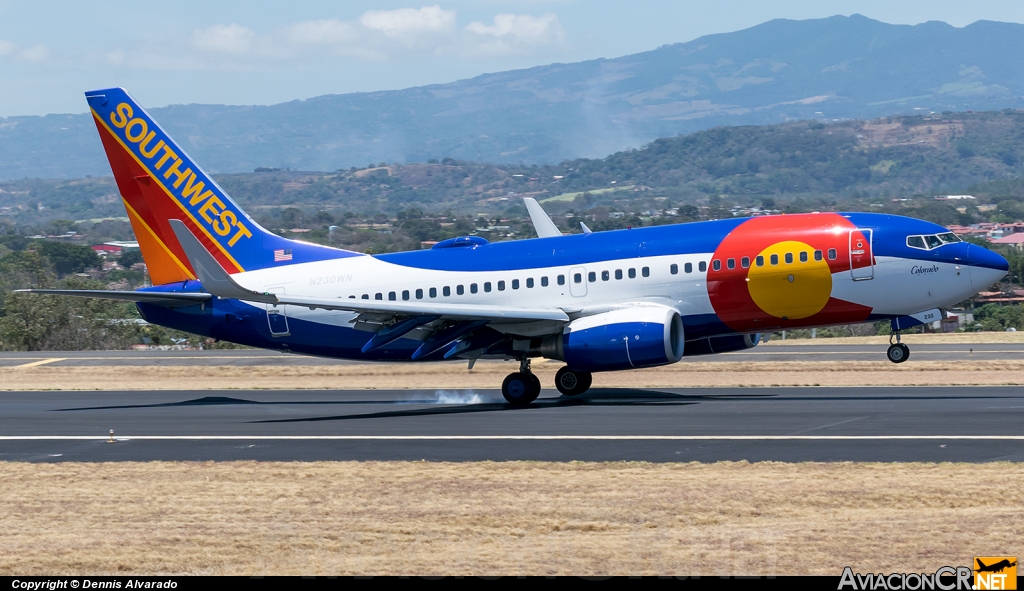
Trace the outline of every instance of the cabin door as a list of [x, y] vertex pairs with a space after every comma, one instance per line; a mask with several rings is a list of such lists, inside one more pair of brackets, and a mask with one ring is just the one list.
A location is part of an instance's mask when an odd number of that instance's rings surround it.
[[869, 280], [873, 278], [874, 274], [873, 241], [873, 229], [856, 229], [849, 232], [849, 248], [851, 271], [851, 275], [854, 281]]
[[573, 297], [583, 297], [587, 295], [587, 273], [585, 267], [574, 267], [569, 271], [570, 292]]

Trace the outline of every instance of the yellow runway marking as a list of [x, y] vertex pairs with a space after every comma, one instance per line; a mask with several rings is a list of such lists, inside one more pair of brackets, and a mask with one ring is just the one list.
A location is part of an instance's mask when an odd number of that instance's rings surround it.
[[63, 358], [48, 358], [36, 361], [35, 361], [20, 365], [14, 366], [12, 368], [29, 368], [66, 360]]

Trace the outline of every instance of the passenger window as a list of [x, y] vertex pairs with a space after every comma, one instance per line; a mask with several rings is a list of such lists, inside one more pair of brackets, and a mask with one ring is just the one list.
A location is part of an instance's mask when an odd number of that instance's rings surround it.
[[396, 301], [397, 299], [397, 293], [393, 291], [388, 293], [388, 297], [389, 301]]
[[462, 285], [457, 285], [456, 290], [457, 295], [464, 295], [464, 286]]
[[760, 267], [764, 266], [764, 257], [760, 255], [759, 255], [755, 258], [755, 262], [756, 266]]
[[520, 287], [520, 281], [517, 279], [513, 279], [511, 282], [511, 286], [513, 290], [518, 290]]
[[547, 276], [542, 276], [541, 279], [541, 285], [542, 287], [546, 287], [549, 285], [549, 281]]
[[617, 269], [616, 271], [615, 269], [615, 276], [616, 280], [620, 280], [623, 279], [623, 273], [621, 269]]
[[743, 257], [741, 260], [741, 267], [744, 268], [749, 268], [750, 264], [750, 260], [749, 257]]
[[785, 256], [785, 262], [788, 264], [792, 264], [794, 259], [792, 253], [786, 253]]
[[402, 299], [407, 301], [410, 300], [410, 294], [409, 290], [403, 290], [402, 295]]
[[478, 286], [475, 282], [470, 285], [470, 291], [473, 295], [474, 294], [478, 293]]
[[698, 270], [701, 272], [705, 272], [707, 269], [707, 265], [705, 261], [700, 261], [698, 266]]
[[821, 250], [815, 250], [814, 253], [814, 260], [817, 261], [821, 261], [823, 258], [823, 254]]
[[526, 281], [526, 287], [529, 288], [533, 288], [534, 286], [534, 279], [529, 277]]
[[735, 268], [735, 259], [731, 258], [730, 257], [727, 261], [727, 268], [731, 270]]
[[636, 278], [636, 272], [635, 268], [630, 268], [627, 273], [629, 278], [631, 279]]
[[429, 297], [434, 298], [438, 297], [437, 296], [437, 289], [434, 287], [430, 288], [429, 289]]
[[492, 286], [490, 282], [485, 282], [484, 285], [484, 291], [489, 293], [492, 289]]
[[377, 300], [383, 300], [383, 294], [379, 292], [377, 294], [376, 292], [374, 299]]
[[688, 274], [693, 272], [693, 268], [692, 263], [688, 263], [690, 262], [684, 264], [684, 272]]
[[362, 294], [361, 299], [368, 300], [370, 299], [368, 294]]
[[582, 274], [578, 273], [574, 273], [574, 281], [577, 285], [578, 284], [582, 282]]
[[588, 281], [591, 282], [596, 282], [596, 273], [594, 272], [589, 272], [588, 275]]
[[649, 277], [650, 275], [650, 271], [649, 267], [644, 266], [641, 270], [642, 276], [645, 277]]
[[933, 235], [929, 235], [924, 237], [929, 249], [933, 249], [943, 245], [943, 243], [938, 237]]
[[774, 254], [770, 255], [770, 264], [773, 265], [778, 265], [779, 263], [779, 258], [777, 254]]
[[557, 277], [557, 281], [558, 285], [564, 285], [565, 283], [565, 276], [563, 275], [558, 275]]
[[679, 273], [678, 272], [678, 266], [677, 264], [674, 264], [670, 265], [670, 273], [674, 275]]
[[837, 258], [837, 253], [836, 249], [829, 249], [828, 252], [828, 256], [829, 260], [836, 260]]
[[423, 299], [423, 289], [415, 289], [416, 299]]
[[799, 253], [799, 258], [800, 262], [808, 262], [808, 253], [804, 251]]
[[506, 287], [505, 282], [504, 280], [501, 280], [497, 282], [497, 287], [498, 291], [504, 291]]
[[451, 294], [451, 290], [449, 286], [444, 286], [442, 292], [445, 297], [449, 297]]
[[712, 267], [714, 271], [719, 271], [721, 268], [721, 261], [717, 259], [714, 259], [712, 263]]
[[354, 295], [350, 295], [349, 298], [352, 299], [356, 299], [356, 296]]
[[606, 271], [602, 271], [601, 275], [602, 281], [607, 281], [610, 279], [610, 275], [609, 271], [605, 270]]

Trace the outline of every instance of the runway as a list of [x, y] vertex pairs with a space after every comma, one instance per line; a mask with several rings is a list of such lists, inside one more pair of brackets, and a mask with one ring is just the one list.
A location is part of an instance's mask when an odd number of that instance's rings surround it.
[[[843, 388], [799, 388], [596, 389], [577, 398], [564, 398], [549, 390], [530, 408], [514, 409], [505, 405], [497, 390], [348, 391], [278, 390], [103, 392], [0, 392], [0, 459], [22, 461], [274, 460], [591, 461], [902, 461], [1024, 461], [1024, 387], [969, 387]], [[110, 429], [115, 431], [115, 443], [108, 443]]]
[[[168, 351], [86, 351], [64, 352], [0, 352], [0, 367], [14, 367], [32, 364], [51, 366], [221, 366], [306, 366], [355, 364], [360, 362], [321, 358], [262, 350], [244, 349], [240, 350]], [[821, 339], [817, 345], [788, 345], [774, 342], [745, 351], [685, 358], [679, 363], [706, 362], [733, 363], [743, 361], [769, 362], [774, 361], [859, 361], [884, 360], [886, 345], [859, 345], [830, 344], [827, 339]], [[1024, 358], [1024, 344], [1011, 343], [967, 344], [919, 344], [908, 338], [912, 359], [916, 361], [964, 361], [1015, 360]]]

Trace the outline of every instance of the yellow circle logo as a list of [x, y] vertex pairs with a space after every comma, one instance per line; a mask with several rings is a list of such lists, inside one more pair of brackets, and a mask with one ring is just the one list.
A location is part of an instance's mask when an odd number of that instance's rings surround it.
[[[821, 310], [828, 302], [832, 288], [832, 275], [826, 260], [814, 260], [815, 249], [806, 243], [795, 241], [785, 241], [769, 246], [758, 254], [764, 259], [755, 259], [755, 264], [749, 268], [747, 279], [748, 290], [755, 304], [766, 313], [782, 319], [800, 319], [812, 316]], [[758, 265], [757, 260], [763, 260], [763, 265]]]

